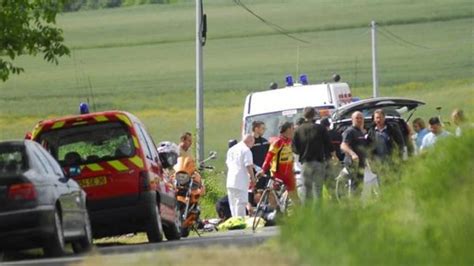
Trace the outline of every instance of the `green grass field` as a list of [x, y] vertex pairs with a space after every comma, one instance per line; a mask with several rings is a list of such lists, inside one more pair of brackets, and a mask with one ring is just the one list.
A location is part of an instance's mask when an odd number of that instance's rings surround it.
[[[388, 0], [384, 1], [355, 0], [339, 1], [295, 0], [261, 0], [243, 1], [253, 10], [270, 21], [283, 27], [295, 36], [310, 43], [301, 43], [277, 33], [238, 7], [230, 0], [205, 1], [205, 11], [208, 16], [208, 39], [204, 51], [205, 119], [205, 149], [219, 151], [217, 175], [224, 180], [223, 165], [228, 139], [240, 136], [241, 116], [245, 95], [251, 91], [266, 89], [271, 80], [282, 84], [285, 74], [307, 73], [312, 83], [328, 80], [332, 73], [338, 72], [352, 87], [354, 96], [368, 97], [371, 93], [371, 59], [369, 23], [373, 19], [377, 21], [383, 34], [378, 34], [378, 55], [380, 94], [413, 97], [428, 102], [418, 113], [425, 118], [437, 114], [434, 107], [443, 105], [442, 116], [447, 119], [453, 107], [463, 108], [469, 116], [474, 115], [474, 70], [472, 29], [474, 24], [472, 2], [463, 0], [435, 1]], [[47, 64], [39, 56], [35, 58], [27, 56], [18, 58], [17, 65], [25, 67], [26, 72], [0, 84], [0, 139], [22, 138], [40, 119], [77, 113], [79, 102], [89, 100], [95, 110], [121, 109], [134, 113], [145, 123], [156, 141], [169, 140], [178, 141], [179, 134], [184, 131], [195, 131], [195, 79], [194, 6], [192, 2], [169, 5], [154, 5], [78, 12], [62, 14], [58, 19], [72, 53], [70, 57], [61, 59], [59, 66]], [[406, 41], [394, 39], [387, 31]]]

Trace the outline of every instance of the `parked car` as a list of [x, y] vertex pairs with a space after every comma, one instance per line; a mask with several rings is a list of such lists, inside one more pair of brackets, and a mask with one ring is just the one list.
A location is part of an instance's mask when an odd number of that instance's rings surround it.
[[0, 141], [0, 254], [3, 251], [34, 248], [43, 248], [46, 255], [57, 256], [64, 254], [65, 250], [65, 243], [71, 243], [75, 252], [81, 252], [90, 249], [92, 244], [91, 226], [86, 206], [86, 194], [75, 181], [63, 173], [62, 169], [52, 156], [37, 143], [30, 140]]
[[168, 178], [164, 176], [155, 144], [140, 120], [130, 113], [119, 111], [106, 111], [58, 118], [39, 122], [31, 134], [31, 138], [41, 144], [56, 159], [66, 172], [72, 167], [81, 167], [81, 173], [74, 178], [88, 194], [87, 205], [91, 219], [94, 237], [101, 237], [146, 231], [149, 242], [160, 242], [163, 238], [163, 232], [168, 240], [180, 239], [180, 220], [176, 210], [175, 188]]
[[409, 153], [413, 151], [413, 146], [411, 141], [409, 128], [407, 124], [418, 106], [426, 104], [424, 102], [412, 99], [393, 97], [379, 97], [377, 98], [373, 98], [361, 100], [341, 107], [334, 112], [332, 116], [332, 123], [333, 130], [335, 130], [337, 134], [342, 134], [342, 132], [352, 124], [351, 119], [351, 115], [356, 111], [362, 112], [365, 118], [365, 128], [367, 129], [373, 125], [373, 112], [377, 109], [383, 109], [386, 116], [386, 123], [390, 124], [394, 124], [399, 127], [403, 135]]

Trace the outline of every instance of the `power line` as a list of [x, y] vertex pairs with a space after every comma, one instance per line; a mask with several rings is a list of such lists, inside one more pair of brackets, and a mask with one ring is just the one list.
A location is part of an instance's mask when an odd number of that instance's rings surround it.
[[417, 44], [413, 42], [408, 41], [397, 35], [387, 29], [388, 28], [382, 27], [380, 25], [379, 29], [383, 30], [383, 31], [399, 41], [411, 46], [413, 46], [419, 48], [425, 49], [429, 49], [431, 48], [418, 44]]
[[242, 8], [255, 17], [262, 22], [276, 31], [290, 38], [303, 43], [309, 44], [310, 42], [299, 38], [292, 35], [287, 30], [280, 26], [276, 24], [265, 19], [259, 15], [257, 14], [243, 3], [239, 0], [233, 0], [234, 3], [238, 6]]
[[388, 40], [399, 45], [403, 47], [409, 48], [413, 48], [402, 42], [401, 42], [394, 38], [382, 31], [377, 30], [377, 32]]

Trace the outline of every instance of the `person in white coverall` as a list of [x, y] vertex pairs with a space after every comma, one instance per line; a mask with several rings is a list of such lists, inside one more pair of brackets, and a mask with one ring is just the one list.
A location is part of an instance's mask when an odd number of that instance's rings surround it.
[[252, 135], [248, 134], [243, 137], [242, 141], [230, 148], [227, 153], [226, 165], [228, 169], [226, 186], [228, 194], [230, 209], [233, 218], [238, 216], [243, 217], [246, 215], [246, 207], [248, 203], [248, 189], [250, 184], [255, 182], [255, 178], [253, 168], [253, 157], [250, 149], [254, 144], [255, 141]]

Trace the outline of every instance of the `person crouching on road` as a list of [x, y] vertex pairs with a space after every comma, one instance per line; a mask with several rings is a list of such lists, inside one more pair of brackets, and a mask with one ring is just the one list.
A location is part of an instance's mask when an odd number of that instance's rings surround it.
[[253, 136], [248, 134], [243, 137], [242, 141], [231, 147], [227, 153], [226, 164], [228, 169], [226, 186], [227, 188], [229, 204], [232, 216], [233, 218], [238, 216], [243, 217], [246, 215], [246, 209], [248, 202], [248, 189], [250, 184], [255, 184], [255, 178], [253, 168], [253, 157], [250, 149], [254, 144], [255, 140]]
[[271, 172], [272, 177], [282, 180], [288, 190], [290, 199], [295, 203], [300, 203], [299, 199], [296, 192], [296, 182], [293, 170], [294, 160], [291, 145], [294, 132], [294, 126], [292, 122], [284, 122], [280, 127], [280, 134], [270, 146], [269, 150], [266, 155], [262, 170], [256, 175], [260, 176], [269, 171]]

